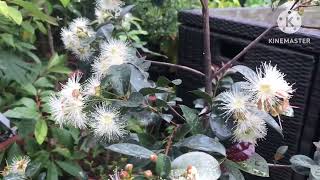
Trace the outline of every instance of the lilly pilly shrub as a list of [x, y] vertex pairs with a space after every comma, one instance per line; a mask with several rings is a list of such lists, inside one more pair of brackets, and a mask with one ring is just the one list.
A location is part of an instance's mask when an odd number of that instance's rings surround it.
[[[65, 47], [78, 57], [79, 61], [84, 61], [91, 64], [91, 75], [84, 75], [80, 73], [74, 73], [62, 86], [60, 91], [52, 95], [49, 102], [52, 119], [63, 129], [77, 129], [81, 140], [86, 148], [95, 150], [82, 159], [92, 159], [93, 154], [102, 154], [102, 157], [107, 157], [107, 166], [102, 167], [102, 172], [110, 172], [98, 178], [125, 179], [161, 179], [184, 180], [208, 180], [233, 178], [239, 180], [243, 178], [241, 171], [268, 178], [269, 174], [268, 165], [264, 158], [255, 152], [255, 147], [259, 141], [264, 139], [267, 133], [267, 125], [282, 133], [280, 116], [293, 116], [293, 110], [289, 102], [293, 92], [292, 85], [285, 81], [285, 75], [269, 63], [264, 63], [254, 71], [242, 65], [234, 66], [224, 73], [215, 83], [216, 89], [213, 97], [199, 89], [191, 92], [200, 97], [195, 102], [195, 109], [183, 105], [183, 100], [175, 95], [175, 89], [182, 81], [178, 79], [172, 81], [160, 76], [156, 82], [150, 80], [147, 72], [151, 63], [139, 54], [132, 41], [124, 41], [119, 38], [118, 34], [124, 18], [130, 8], [118, 0], [98, 0], [96, 8], [97, 20], [91, 21], [83, 17], [75, 19], [69, 26], [62, 29], [62, 39]], [[71, 175], [83, 178], [93, 174], [84, 175], [85, 171], [81, 171], [81, 175], [67, 167], [62, 160], [58, 162], [59, 166]], [[238, 73], [245, 77], [243, 81], [233, 82], [229, 75]], [[230, 141], [232, 146], [224, 146], [221, 141]], [[84, 76], [92, 76], [85, 80]]]

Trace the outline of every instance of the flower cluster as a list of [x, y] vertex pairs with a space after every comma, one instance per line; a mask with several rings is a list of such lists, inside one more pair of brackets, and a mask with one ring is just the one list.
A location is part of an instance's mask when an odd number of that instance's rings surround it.
[[93, 112], [89, 113], [85, 112], [86, 104], [91, 96], [99, 96], [101, 87], [100, 86], [100, 79], [96, 77], [89, 78], [83, 85], [80, 83], [81, 75], [79, 74], [73, 74], [68, 80], [66, 84], [62, 86], [61, 91], [54, 95], [50, 98], [49, 105], [53, 119], [61, 126], [67, 125], [82, 129], [90, 127], [95, 135], [103, 140], [111, 141], [120, 139], [125, 133], [125, 122], [120, 119], [120, 113], [116, 110], [105, 104], [96, 107]]
[[129, 47], [129, 44], [125, 42], [118, 40], [114, 39], [110, 39], [106, 42], [103, 42], [100, 47], [101, 52], [99, 57], [97, 57], [92, 65], [92, 67], [93, 73], [100, 77], [102, 77], [106, 75], [110, 66], [115, 65], [120, 65], [125, 63], [134, 62], [135, 54], [135, 52], [133, 48]]
[[267, 132], [266, 124], [264, 120], [256, 111], [261, 111], [265, 113], [269, 113], [274, 116], [288, 115], [289, 110], [291, 113], [292, 109], [289, 103], [289, 100], [293, 92], [292, 86], [284, 80], [285, 75], [278, 70], [276, 66], [272, 66], [271, 64], [263, 63], [260, 68], [257, 69], [257, 72], [253, 72], [246, 74], [242, 74], [245, 76], [246, 82], [242, 82], [238, 84], [234, 84], [231, 89], [231, 90], [223, 92], [217, 96], [215, 100], [220, 102], [220, 109], [224, 111], [222, 115], [228, 119], [232, 117], [235, 121], [235, 127], [233, 131], [234, 140], [238, 142], [248, 142], [256, 144], [258, 139], [262, 139], [266, 136]]
[[91, 45], [91, 41], [94, 37], [95, 36], [95, 32], [91, 26], [90, 25], [90, 21], [86, 18], [81, 17], [73, 20], [73, 21], [68, 28], [63, 28], [61, 32], [62, 41], [63, 41], [65, 48], [69, 50], [75, 54], [80, 60], [87, 61], [92, 56], [93, 52]]
[[101, 24], [110, 19], [114, 17], [115, 17], [119, 16], [121, 9], [121, 8], [124, 4], [122, 1], [118, 0], [98, 0], [96, 3], [95, 13], [98, 23]]
[[12, 174], [15, 175], [21, 179], [25, 179], [25, 175], [27, 167], [30, 162], [30, 158], [27, 156], [14, 157], [11, 161], [11, 163], [7, 164], [7, 165], [1, 173], [1, 175], [5, 177]]

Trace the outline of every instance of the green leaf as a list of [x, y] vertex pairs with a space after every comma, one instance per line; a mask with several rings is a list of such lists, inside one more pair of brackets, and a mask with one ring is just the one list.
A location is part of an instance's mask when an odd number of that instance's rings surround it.
[[258, 154], [256, 152], [254, 155], [247, 160], [245, 161], [235, 163], [230, 161], [228, 162], [233, 163], [234, 163], [236, 167], [237, 168], [248, 173], [258, 176], [265, 177], [269, 177], [269, 168], [267, 163], [265, 159]]
[[71, 69], [67, 68], [69, 67], [60, 66], [57, 66], [53, 67], [47, 70], [50, 72], [62, 74], [70, 74], [72, 72]]
[[39, 119], [36, 124], [35, 127], [35, 132], [34, 132], [36, 139], [38, 143], [38, 144], [42, 144], [44, 141], [47, 135], [48, 129], [47, 125], [45, 120]]
[[23, 89], [28, 93], [31, 95], [37, 96], [35, 95], [37, 95], [37, 91], [35, 87], [30, 83], [24, 85], [22, 85], [22, 89]]
[[58, 180], [58, 171], [56, 166], [54, 162], [50, 162], [50, 163], [47, 169], [47, 175], [46, 180]]
[[32, 99], [30, 98], [24, 97], [20, 99], [20, 100], [13, 104], [16, 106], [23, 105], [26, 107], [30, 108], [31, 109], [35, 109], [36, 111], [37, 107], [36, 102]]
[[157, 174], [161, 176], [162, 177], [167, 177], [169, 174], [171, 170], [171, 162], [169, 157], [163, 154], [159, 154], [157, 159], [156, 166], [156, 170]]
[[[231, 164], [230, 165], [230, 161], [224, 161], [222, 165], [223, 165], [223, 167], [226, 171], [227, 172], [222, 175], [229, 177], [225, 180], [245, 180], [245, 179], [242, 173], [241, 172], [241, 171]], [[221, 179], [224, 180], [226, 179]]]
[[85, 176], [85, 175], [81, 167], [77, 164], [73, 162], [69, 161], [56, 161], [56, 162], [58, 165], [60, 167], [66, 172], [73, 176], [80, 178], [84, 178]]
[[151, 158], [149, 157], [154, 154], [153, 152], [141, 146], [134, 144], [124, 143], [120, 143], [118, 144], [114, 144], [107, 147], [106, 148], [106, 149], [122, 154], [135, 157], [138, 158], [142, 158], [147, 159]]
[[46, 68], [51, 69], [52, 67], [59, 66], [64, 67], [64, 63], [65, 63], [66, 56], [62, 55], [59, 56], [56, 52], [50, 59], [48, 65], [48, 67]]
[[67, 7], [70, 2], [70, 0], [60, 0], [60, 1], [64, 7]]
[[49, 78], [44, 77], [40, 77], [39, 79], [35, 81], [34, 85], [37, 87], [42, 87], [47, 88], [45, 87], [52, 88], [55, 86], [47, 79]]
[[224, 156], [226, 156], [226, 150], [224, 146], [219, 142], [216, 140], [204, 135], [198, 134], [200, 135], [195, 135], [182, 140], [174, 145], [174, 146], [181, 147], [186, 147], [194, 150], [205, 151], [209, 153], [218, 153]]
[[58, 23], [56, 21], [56, 19], [50, 16], [49, 16], [41, 11], [33, 2], [29, 2], [22, 0], [12, 0], [11, 2], [20, 6], [24, 8], [24, 9], [28, 11], [34, 16], [53, 25], [56, 25], [57, 27]]
[[143, 88], [138, 91], [145, 96], [148, 95], [158, 93], [166, 93], [166, 91], [162, 89], [154, 88], [146, 87], [148, 88]]
[[24, 62], [22, 58], [14, 54], [8, 52], [0, 51], [0, 77], [9, 81], [13, 80], [20, 84], [25, 85], [28, 81], [26, 74], [29, 72], [34, 72], [34, 65]]
[[24, 120], [20, 120], [17, 125], [18, 127], [18, 132], [21, 137], [26, 138], [29, 136], [30, 136], [30, 134], [34, 133], [35, 126], [36, 122], [36, 120], [32, 119], [26, 119], [28, 120], [22, 119]]
[[316, 164], [312, 159], [307, 156], [303, 155], [295, 155], [291, 157], [290, 160], [291, 164], [294, 166], [299, 166], [304, 167], [311, 168], [312, 165], [316, 165]]
[[13, 158], [18, 157], [23, 155], [23, 154], [19, 146], [15, 143], [13, 143], [7, 152], [7, 157], [6, 159], [8, 163], [11, 163], [13, 159]]
[[12, 34], [4, 33], [0, 35], [2, 40], [7, 44], [13, 47], [15, 47], [14, 40], [14, 38]]
[[192, 109], [184, 105], [180, 105], [180, 107], [187, 122], [191, 129], [192, 134], [199, 134], [203, 131], [202, 130], [199, 117], [198, 116], [198, 111], [194, 109]]
[[200, 98], [202, 98], [208, 102], [208, 103], [212, 104], [212, 97], [210, 95], [203, 91], [199, 89], [200, 90], [197, 90], [189, 91]]
[[191, 166], [195, 167], [198, 173], [199, 177], [200, 180], [216, 180], [220, 177], [221, 173], [220, 167], [219, 163], [215, 158], [208, 154], [203, 152], [192, 152], [181, 155], [172, 162], [172, 172], [171, 176], [176, 177], [181, 175], [186, 172], [187, 168]]
[[44, 25], [44, 24], [38, 21], [35, 21], [35, 23], [36, 23], [38, 28], [43, 34], [47, 34], [47, 30]]
[[73, 147], [74, 143], [74, 142], [73, 138], [71, 134], [68, 130], [60, 128], [51, 128], [52, 136], [61, 144], [69, 148], [70, 150]]
[[71, 157], [71, 153], [70, 153], [69, 149], [60, 147], [56, 147], [56, 148], [51, 151], [54, 152], [55, 152], [67, 158], [70, 158]]
[[9, 7], [7, 5], [5, 1], [0, 1], [0, 13], [6, 17], [8, 16]]
[[10, 118], [25, 119], [38, 119], [40, 116], [39, 111], [38, 113], [35, 109], [26, 107], [17, 107], [13, 109], [11, 109], [9, 110], [4, 113], [5, 116]]
[[36, 162], [32, 161], [30, 162], [29, 162], [27, 167], [26, 169], [26, 173], [25, 173], [27, 177], [32, 177], [36, 175], [36, 173], [38, 173], [41, 167], [41, 163], [40, 162]]
[[311, 166], [311, 171], [310, 172], [312, 176], [315, 180], [319, 180], [320, 178], [320, 166], [318, 165], [315, 165]]
[[124, 64], [122, 65], [115, 65], [109, 68], [109, 70], [107, 76], [102, 80], [102, 84], [103, 88], [104, 88], [111, 85], [112, 89], [113, 89], [120, 95], [124, 95], [128, 92], [130, 84], [131, 69], [129, 65], [128, 64]]
[[[20, 25], [22, 22], [23, 18], [21, 12], [17, 9], [13, 7], [7, 6], [6, 11], [7, 9], [7, 12], [3, 13], [3, 15], [9, 18], [17, 24]], [[1, 8], [3, 0], [0, 3], [0, 12], [3, 12], [5, 9]]]

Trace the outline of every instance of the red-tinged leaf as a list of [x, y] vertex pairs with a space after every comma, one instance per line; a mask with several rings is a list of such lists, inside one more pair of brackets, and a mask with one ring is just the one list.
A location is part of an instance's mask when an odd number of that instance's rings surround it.
[[254, 155], [255, 151], [255, 146], [253, 144], [245, 142], [241, 142], [233, 145], [229, 148], [227, 150], [227, 157], [228, 159], [233, 161], [236, 162], [244, 161], [248, 159], [252, 156]]

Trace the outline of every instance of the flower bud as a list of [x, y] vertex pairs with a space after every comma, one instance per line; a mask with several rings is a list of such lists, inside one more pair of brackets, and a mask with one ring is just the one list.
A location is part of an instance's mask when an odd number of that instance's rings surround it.
[[144, 171], [144, 176], [147, 178], [151, 178], [153, 175], [152, 171], [150, 170], [146, 170], [148, 171]]
[[126, 171], [121, 171], [120, 175], [121, 179], [124, 179], [129, 177], [129, 173]]
[[156, 161], [157, 163], [157, 160], [158, 156], [154, 154], [150, 156], [150, 160], [155, 163]]
[[133, 164], [128, 164], [125, 166], [125, 170], [129, 172], [131, 172], [133, 168]]

